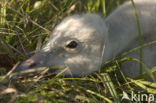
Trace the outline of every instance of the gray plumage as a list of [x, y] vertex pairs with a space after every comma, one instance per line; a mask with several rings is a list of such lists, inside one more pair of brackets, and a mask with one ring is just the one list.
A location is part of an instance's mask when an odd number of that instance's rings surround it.
[[[131, 2], [127, 2], [119, 7], [114, 11], [105, 19], [101, 18], [99, 15], [90, 13], [78, 15], [73, 15], [65, 18], [54, 30], [48, 41], [38, 53], [21, 64], [15, 71], [17, 72], [31, 68], [42, 67], [42, 66], [49, 67], [58, 65], [62, 65], [70, 68], [62, 74], [64, 75], [83, 76], [99, 70], [100, 67], [107, 61], [122, 53], [135, 47], [139, 46], [139, 41], [137, 24], [133, 6], [132, 6]], [[138, 15], [141, 28], [142, 37], [143, 43], [148, 43], [148, 42], [156, 40], [156, 0], [135, 0], [135, 3]], [[143, 62], [151, 68], [156, 66], [156, 45], [154, 45], [143, 48]], [[132, 61], [130, 61], [122, 64], [122, 68], [125, 75], [129, 77], [136, 77], [139, 73], [139, 63]], [[139, 58], [139, 51], [135, 51], [135, 52], [128, 54], [128, 56]], [[57, 73], [63, 69], [61, 69], [54, 71]], [[145, 72], [145, 68], [144, 69]]]

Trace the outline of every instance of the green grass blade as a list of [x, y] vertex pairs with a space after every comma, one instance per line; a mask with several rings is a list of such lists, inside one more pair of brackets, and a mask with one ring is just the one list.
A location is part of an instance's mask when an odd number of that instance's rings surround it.
[[104, 81], [106, 84], [112, 97], [113, 97], [115, 103], [120, 103], [120, 101], [114, 86], [113, 83], [110, 78], [108, 74], [106, 73], [104, 73], [100, 75], [104, 76], [103, 77]]
[[106, 97], [104, 97], [104, 96], [100, 94], [90, 90], [86, 90], [86, 92], [90, 93], [99, 97], [105, 100], [109, 103], [113, 103], [111, 100]]
[[[156, 94], [156, 88], [150, 88], [149, 86], [152, 84], [150, 82], [145, 82], [144, 80], [143, 82], [141, 80], [138, 81], [138, 80], [133, 80], [133, 79], [130, 79], [131, 82], [147, 91], [148, 93], [153, 93], [153, 94]], [[155, 83], [153, 84], [154, 86], [155, 87]], [[145, 84], [147, 84], [145, 85]], [[146, 86], [146, 85], [148, 85]]]
[[[137, 10], [135, 4], [133, 0], [131, 0], [132, 6], [133, 4], [134, 12], [136, 17], [136, 21], [138, 30], [139, 40], [139, 46], [143, 47], [141, 46], [143, 46], [142, 36], [140, 24], [138, 15]], [[144, 49], [140, 48], [140, 60], [142, 63], [143, 59], [143, 50]], [[142, 68], [142, 64], [140, 62], [140, 73], [144, 72], [143, 71]]]

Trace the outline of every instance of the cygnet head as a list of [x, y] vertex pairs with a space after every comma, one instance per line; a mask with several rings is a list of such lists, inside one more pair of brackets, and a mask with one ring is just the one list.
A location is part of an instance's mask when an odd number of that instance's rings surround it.
[[74, 15], [67, 17], [55, 28], [48, 41], [42, 48], [39, 52], [25, 61], [20, 65], [16, 68], [15, 72], [19, 72], [23, 70], [31, 69], [32, 68], [45, 67], [49, 67], [51, 71], [55, 71], [55, 73], [58, 73], [64, 69], [62, 68], [54, 70], [53, 69], [54, 66], [63, 66], [68, 68], [64, 73], [63, 71], [63, 75], [71, 76], [83, 76], [98, 70], [101, 66], [103, 50], [105, 46], [105, 42], [107, 38], [108, 30], [103, 19], [99, 16], [99, 15], [87, 13], [89, 14]]

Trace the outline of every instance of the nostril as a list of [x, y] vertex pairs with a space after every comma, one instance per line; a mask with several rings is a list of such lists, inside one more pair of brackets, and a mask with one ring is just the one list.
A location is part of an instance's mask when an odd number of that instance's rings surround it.
[[29, 68], [32, 68], [38, 64], [35, 63], [31, 63], [33, 64], [30, 64]]

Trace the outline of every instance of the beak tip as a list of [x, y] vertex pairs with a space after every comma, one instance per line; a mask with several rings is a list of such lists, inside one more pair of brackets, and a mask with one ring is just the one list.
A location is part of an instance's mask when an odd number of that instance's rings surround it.
[[[12, 72], [10, 76], [9, 75], [9, 79], [14, 81], [15, 80], [16, 81], [20, 71], [21, 71], [21, 67], [19, 66], [17, 66]], [[16, 73], [17, 73], [17, 74], [16, 75]]]
[[18, 72], [20, 72], [22, 68], [19, 66], [17, 66], [13, 72], [13, 73]]

